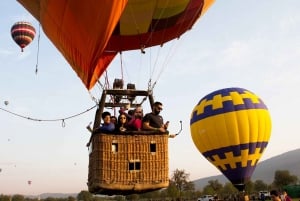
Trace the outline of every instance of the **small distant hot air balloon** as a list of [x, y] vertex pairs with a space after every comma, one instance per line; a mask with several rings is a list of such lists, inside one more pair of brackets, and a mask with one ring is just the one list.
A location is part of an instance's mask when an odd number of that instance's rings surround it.
[[203, 156], [222, 172], [239, 191], [244, 191], [245, 183], [249, 181], [261, 156], [267, 145], [271, 134], [271, 118], [268, 109], [262, 100], [256, 95], [246, 89], [238, 88], [225, 88], [211, 93], [201, 99], [194, 109], [191, 115], [190, 126], [192, 138], [196, 146]]
[[33, 181], [29, 180], [27, 181], [28, 185], [31, 185], [32, 182]]
[[19, 21], [21, 22], [17, 22], [12, 26], [11, 31], [11, 35], [14, 41], [21, 47], [21, 51], [23, 52], [23, 50], [27, 45], [31, 43], [34, 38], [36, 32], [34, 27], [33, 27], [31, 23], [23, 21]]

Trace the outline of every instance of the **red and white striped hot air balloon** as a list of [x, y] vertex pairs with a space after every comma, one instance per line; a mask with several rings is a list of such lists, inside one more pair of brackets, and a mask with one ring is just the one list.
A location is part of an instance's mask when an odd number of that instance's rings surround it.
[[11, 35], [14, 41], [21, 47], [21, 51], [23, 52], [23, 50], [26, 46], [32, 42], [36, 33], [35, 29], [30, 22], [20, 21], [14, 24], [11, 29]]

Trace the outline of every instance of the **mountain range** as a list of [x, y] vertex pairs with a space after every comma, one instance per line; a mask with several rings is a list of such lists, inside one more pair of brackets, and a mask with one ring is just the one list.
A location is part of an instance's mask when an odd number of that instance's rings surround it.
[[[268, 184], [272, 183], [274, 179], [275, 173], [278, 170], [287, 170], [289, 171], [291, 175], [297, 176], [299, 180], [300, 178], [300, 148], [295, 150], [286, 152], [282, 154], [273, 157], [258, 163], [254, 172], [251, 178], [252, 181], [261, 180]], [[193, 181], [196, 189], [201, 189], [208, 184], [208, 181], [213, 180], [218, 180], [220, 184], [221, 183], [224, 184], [230, 181], [227, 178], [221, 174], [220, 175], [212, 176], [199, 179]]]

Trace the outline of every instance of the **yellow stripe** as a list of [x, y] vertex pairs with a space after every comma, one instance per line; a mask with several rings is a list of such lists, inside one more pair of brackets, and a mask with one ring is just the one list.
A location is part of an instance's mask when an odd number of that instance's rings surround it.
[[243, 110], [212, 116], [195, 122], [190, 126], [191, 130], [191, 134], [195, 144], [200, 152], [205, 152], [211, 150], [217, 149], [234, 145], [249, 143], [260, 142], [268, 142], [271, 134], [271, 118], [268, 110], [262, 109], [251, 109], [247, 110]]
[[190, 0], [170, 0], [168, 1], [164, 0], [158, 0], [156, 5], [157, 7], [155, 10], [153, 17], [153, 19], [162, 19], [171, 17], [176, 15], [179, 14], [185, 10]]
[[129, 0], [126, 7], [122, 14], [120, 21], [120, 29], [121, 35], [131, 35], [145, 33], [147, 32], [151, 22], [152, 22], [152, 19], [156, 3], [156, 0]]

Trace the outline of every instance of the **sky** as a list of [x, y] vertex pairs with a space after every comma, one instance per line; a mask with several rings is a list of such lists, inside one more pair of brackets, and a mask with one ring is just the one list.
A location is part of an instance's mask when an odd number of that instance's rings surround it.
[[[267, 148], [262, 156], [261, 161], [291, 150], [300, 148], [298, 132], [299, 123], [300, 77], [300, 0], [269, 0], [265, 1], [257, 0], [217, 0], [214, 4], [192, 29], [179, 38], [160, 47], [148, 48], [144, 56], [138, 51], [125, 52], [121, 55], [125, 82], [135, 82], [138, 89], [146, 89], [150, 77], [157, 81], [154, 90], [155, 99], [164, 103], [163, 118], [170, 121], [169, 132], [177, 132], [180, 128], [179, 120], [183, 122], [183, 131], [175, 138], [169, 140], [169, 162], [170, 176], [175, 169], [182, 169], [190, 174], [190, 180], [216, 175], [221, 173], [202, 156], [193, 143], [189, 125], [190, 115], [194, 107], [201, 98], [216, 90], [229, 87], [239, 87], [247, 89], [258, 95], [268, 107], [272, 120], [272, 134]], [[96, 105], [94, 100], [99, 99], [101, 94], [99, 87], [94, 87], [91, 91], [87, 90], [65, 59], [39, 28], [38, 23], [17, 1], [0, 1], [0, 148], [0, 194], [15, 194], [38, 195], [42, 193], [78, 193], [82, 190], [87, 190], [88, 162], [88, 150], [86, 144], [90, 136], [86, 126], [94, 119], [95, 109], [88, 110]], [[22, 52], [12, 39], [10, 33], [11, 26], [18, 21], [30, 21], [35, 27], [38, 33], [32, 43]], [[108, 68], [110, 82], [121, 76], [119, 55]], [[84, 112], [74, 118], [66, 119], [64, 123], [60, 120]], [[52, 121], [34, 121], [29, 118], [35, 119]], [[34, 73], [37, 65], [38, 73]]]

